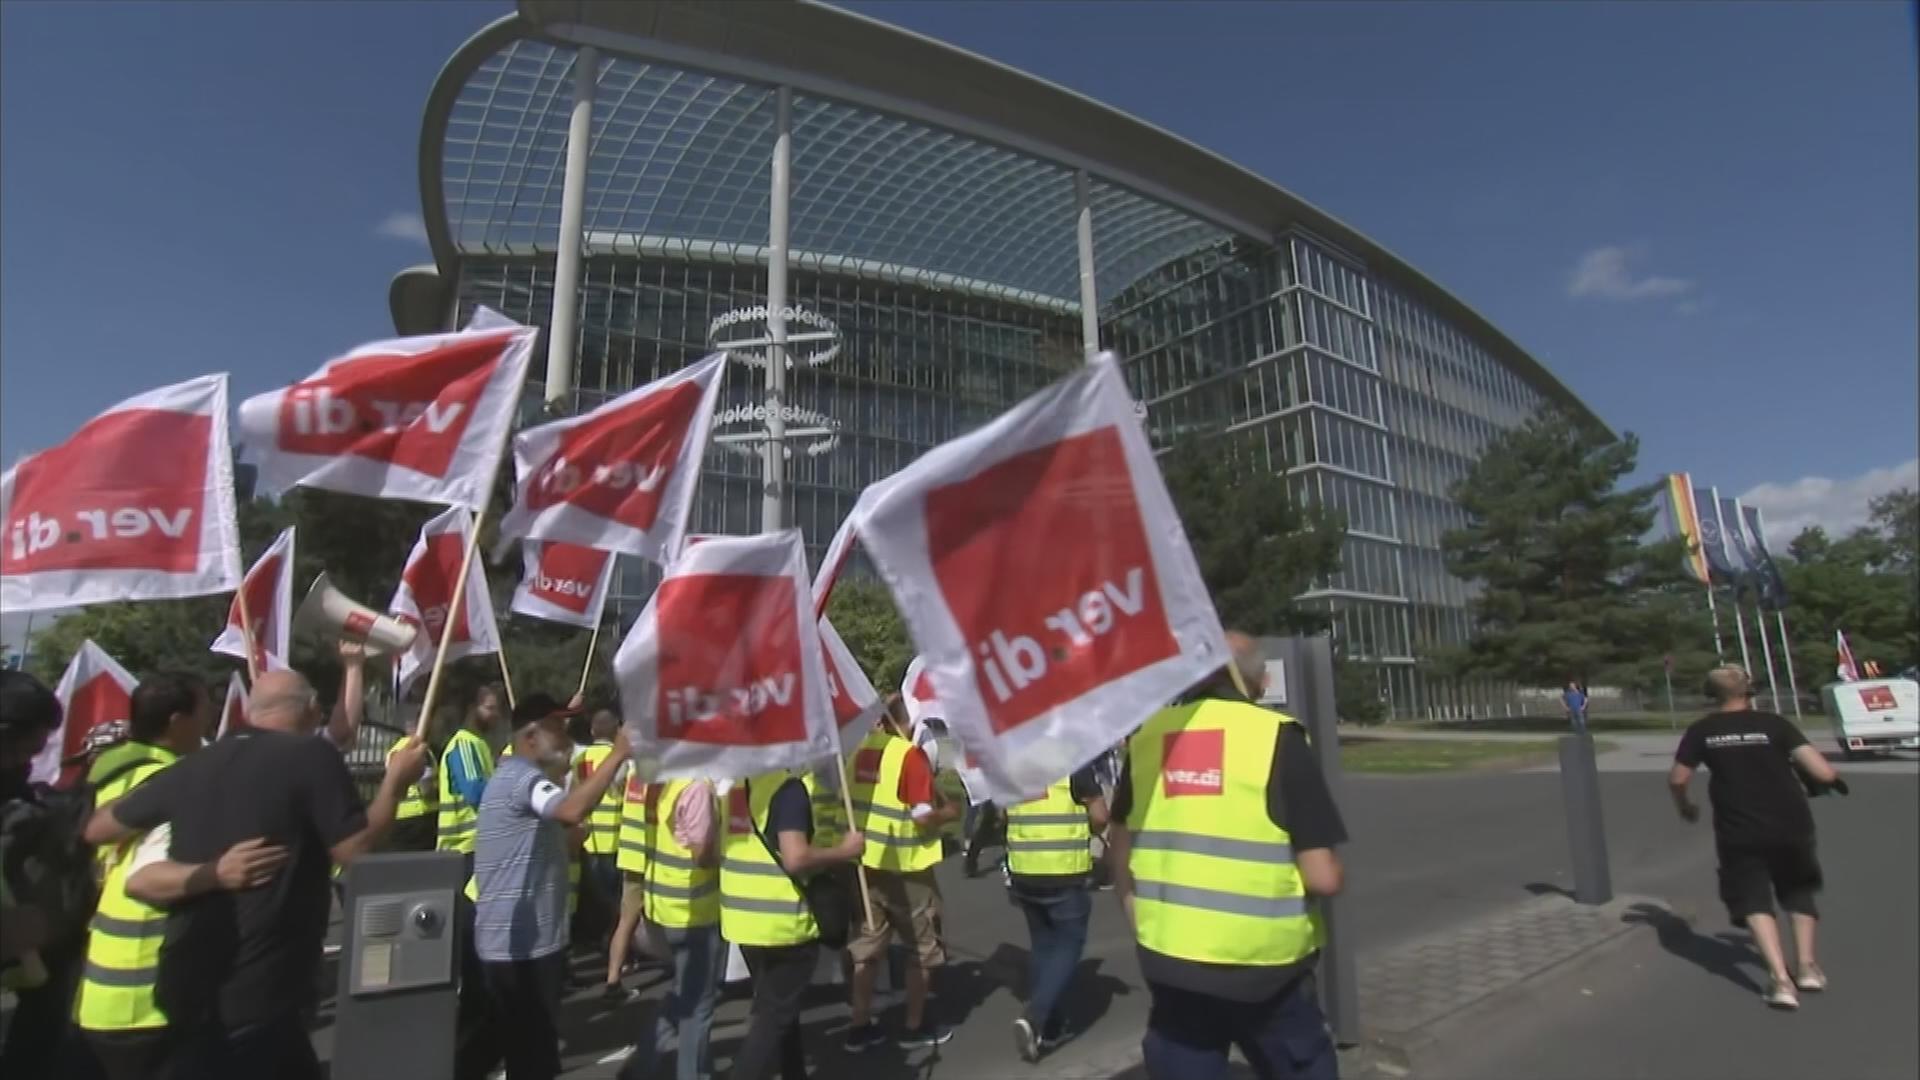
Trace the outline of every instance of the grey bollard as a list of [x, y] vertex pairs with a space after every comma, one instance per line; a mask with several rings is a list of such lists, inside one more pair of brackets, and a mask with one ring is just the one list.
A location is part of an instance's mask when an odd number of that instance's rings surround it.
[[346, 893], [332, 1075], [357, 1080], [452, 1080], [459, 963], [463, 932], [455, 905], [467, 876], [463, 856], [450, 852], [372, 854], [353, 861], [345, 873]]
[[1563, 735], [1559, 740], [1559, 763], [1574, 881], [1574, 899], [1579, 903], [1593, 905], [1605, 904], [1613, 899], [1595, 749], [1591, 735]]

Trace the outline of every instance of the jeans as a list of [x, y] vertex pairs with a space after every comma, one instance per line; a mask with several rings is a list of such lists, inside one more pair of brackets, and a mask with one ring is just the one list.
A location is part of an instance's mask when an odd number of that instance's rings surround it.
[[197, 1033], [187, 1054], [194, 1063], [177, 1071], [177, 1075], [194, 1080], [254, 1080], [263, 1076], [281, 1080], [320, 1080], [322, 1071], [304, 1023], [298, 1015], [292, 1014], [272, 1020], [242, 1027], [227, 1027], [211, 1023]]
[[146, 1029], [102, 1031], [86, 1031], [86, 1041], [105, 1080], [173, 1080], [181, 1064], [178, 1059], [180, 1049], [171, 1027]]
[[726, 961], [726, 947], [717, 925], [662, 931], [673, 956], [673, 980], [671, 990], [657, 1008], [650, 1039], [643, 1033], [635, 1052], [619, 1071], [620, 1080], [634, 1080], [655, 1076], [655, 1062], [677, 1045], [675, 1080], [702, 1080], [711, 1073], [709, 1038]]
[[1025, 915], [1031, 939], [1028, 1004], [1024, 1015], [1040, 1038], [1057, 1038], [1063, 1033], [1063, 1016], [1056, 1006], [1071, 981], [1085, 947], [1091, 910], [1091, 895], [1084, 889], [1071, 889], [1054, 892], [1026, 892], [1014, 886], [1008, 894]]
[[753, 998], [749, 1029], [734, 1058], [728, 1080], [768, 1080], [778, 1059], [782, 1080], [807, 1080], [799, 1016], [817, 962], [818, 942], [810, 942], [802, 945], [779, 947], [742, 946], [741, 951], [753, 977]]
[[554, 1080], [560, 1073], [558, 1015], [566, 972], [567, 952], [565, 948], [545, 956], [530, 960], [481, 961], [493, 1013], [500, 1018], [499, 1037], [508, 1080]]
[[1273, 998], [1262, 1002], [1237, 1002], [1150, 983], [1152, 1003], [1142, 1050], [1149, 1080], [1226, 1080], [1230, 1045], [1238, 1047], [1261, 1080], [1338, 1080], [1338, 1059], [1317, 1000], [1314, 977], [1306, 973]]

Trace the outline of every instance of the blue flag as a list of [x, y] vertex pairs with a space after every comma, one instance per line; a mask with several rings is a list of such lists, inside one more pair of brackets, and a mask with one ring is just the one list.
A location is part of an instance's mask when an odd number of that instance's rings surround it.
[[1758, 507], [1742, 506], [1741, 511], [1750, 549], [1760, 560], [1761, 593], [1763, 601], [1777, 610], [1785, 607], [1788, 602], [1788, 594], [1784, 578], [1766, 545], [1762, 512]]
[[1727, 546], [1720, 510], [1720, 501], [1715, 488], [1703, 488], [1695, 487], [1695, 504], [1698, 509], [1700, 546], [1707, 559], [1714, 577], [1717, 581], [1736, 587], [1741, 570], [1734, 562]]

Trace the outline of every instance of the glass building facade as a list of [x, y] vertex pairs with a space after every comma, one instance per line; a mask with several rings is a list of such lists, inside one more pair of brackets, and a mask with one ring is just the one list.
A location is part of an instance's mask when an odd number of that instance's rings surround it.
[[[1493, 435], [1553, 400], [1583, 410], [1540, 366], [1384, 251], [1330, 238], [1342, 228], [1300, 208], [1272, 230], [1237, 230], [1086, 170], [1100, 346], [1117, 352], [1156, 446], [1223, 428], [1238, 434], [1262, 466], [1285, 475], [1296, 498], [1340, 513], [1349, 528], [1340, 568], [1300, 599], [1327, 614], [1342, 652], [1376, 672], [1381, 695], [1400, 716], [1460, 716], [1505, 708], [1506, 687], [1450, 683], [1422, 661], [1469, 634], [1468, 586], [1444, 572], [1439, 537], [1466, 520], [1446, 494]], [[836, 446], [791, 448], [786, 520], [801, 527], [816, 560], [862, 489], [1070, 371], [1083, 360], [1075, 166], [833, 95], [793, 91], [789, 303], [832, 321], [840, 349], [828, 364], [796, 364], [786, 401], [837, 426]], [[582, 411], [707, 355], [721, 315], [766, 304], [770, 173], [778, 79], [649, 59], [643, 42], [600, 54], [589, 147], [571, 410]], [[421, 172], [436, 266], [403, 273], [394, 290], [395, 321], [405, 333], [458, 323], [480, 304], [545, 327], [552, 305], [567, 126], [578, 49], [537, 28], [523, 12], [482, 32], [448, 65], [429, 104]], [[761, 528], [761, 461], [746, 444], [717, 441], [705, 460], [694, 529], [739, 534]], [[648, 564], [626, 559], [612, 607], [624, 620], [639, 611], [658, 576]], [[721, 410], [763, 401], [760, 370], [734, 364], [722, 392]], [[800, 4], [801, 20], [853, 18]], [[717, 437], [746, 431], [716, 423]]]

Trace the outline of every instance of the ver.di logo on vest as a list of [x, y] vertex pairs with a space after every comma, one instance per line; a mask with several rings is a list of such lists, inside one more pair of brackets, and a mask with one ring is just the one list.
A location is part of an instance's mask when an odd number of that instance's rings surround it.
[[1201, 730], [1169, 733], [1164, 736], [1163, 751], [1162, 782], [1165, 795], [1169, 797], [1190, 796], [1219, 796], [1224, 791], [1224, 730]]

